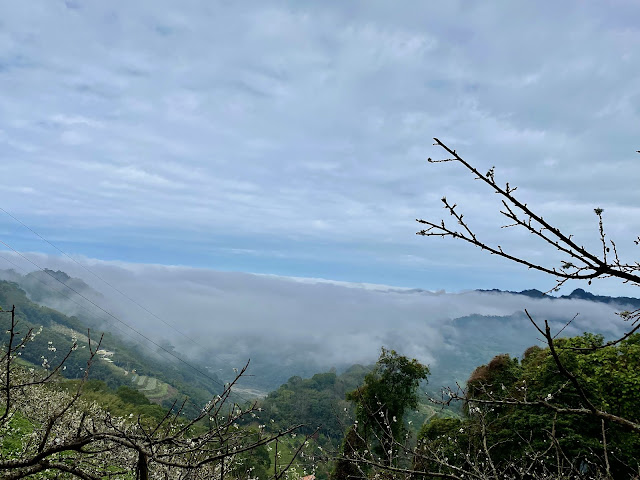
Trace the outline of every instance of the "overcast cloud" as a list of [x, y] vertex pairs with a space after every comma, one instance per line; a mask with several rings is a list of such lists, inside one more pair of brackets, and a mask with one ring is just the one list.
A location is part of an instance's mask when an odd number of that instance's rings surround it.
[[[440, 196], [455, 199], [488, 242], [505, 234], [492, 214], [495, 198], [453, 165], [426, 165], [425, 157], [442, 155], [430, 143], [436, 135], [485, 170], [495, 164], [499, 177], [519, 186], [522, 198], [589, 246], [597, 231], [593, 207], [604, 207], [611, 234], [625, 254], [638, 231], [640, 214], [637, 189], [640, 110], [640, 7], [636, 1], [512, 3], [427, 2], [231, 2], [91, 1], [0, 2], [0, 165], [4, 193], [2, 206], [68, 252], [108, 260], [179, 265], [454, 290], [469, 288], [551, 288], [549, 281], [452, 243], [414, 237], [416, 217], [440, 218]], [[0, 216], [0, 235], [17, 250], [56, 253], [5, 215]], [[511, 249], [556, 262], [527, 237], [512, 233]]]

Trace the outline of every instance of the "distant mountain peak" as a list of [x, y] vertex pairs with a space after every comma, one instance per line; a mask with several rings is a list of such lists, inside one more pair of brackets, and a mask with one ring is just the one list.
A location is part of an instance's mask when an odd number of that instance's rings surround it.
[[476, 292], [487, 293], [503, 293], [517, 295], [522, 295], [534, 298], [556, 298], [552, 296], [540, 291], [536, 289], [528, 289], [517, 292], [518, 291], [509, 291], [497, 289], [477, 289]]
[[570, 298], [589, 299], [593, 299], [598, 298], [593, 294], [581, 288], [577, 288], [567, 296], [566, 297]]
[[104, 298], [102, 294], [94, 289], [80, 278], [73, 277], [61, 270], [56, 270], [45, 268], [41, 270], [36, 270], [23, 275], [20, 274], [14, 270], [0, 270], [0, 280], [5, 280], [17, 283], [27, 294], [30, 299], [38, 303], [60, 310], [69, 315], [75, 315], [78, 313], [75, 306], [72, 307], [68, 302], [67, 292], [61, 292], [58, 282], [66, 286], [75, 293], [95, 299], [100, 299]]
[[520, 292], [518, 292], [518, 294], [523, 295], [534, 298], [538, 298], [549, 297], [549, 295], [536, 289], [528, 289]]
[[[46, 268], [44, 268], [43, 272], [54, 277], [59, 280], [65, 282], [73, 278], [69, 276], [66, 272], [59, 270], [54, 271], [54, 270]], [[40, 273], [36, 271], [31, 273]]]
[[536, 289], [529, 289], [518, 292], [514, 291], [506, 291], [498, 289], [485, 290], [481, 289], [475, 291], [486, 293], [503, 293], [515, 295], [521, 295], [533, 298], [547, 298], [553, 300], [561, 299], [593, 301], [594, 302], [621, 305], [629, 305], [640, 309], [640, 299], [632, 297], [617, 297], [600, 295], [596, 295], [581, 288], [576, 288], [568, 295], [564, 295], [557, 297], [540, 291]]

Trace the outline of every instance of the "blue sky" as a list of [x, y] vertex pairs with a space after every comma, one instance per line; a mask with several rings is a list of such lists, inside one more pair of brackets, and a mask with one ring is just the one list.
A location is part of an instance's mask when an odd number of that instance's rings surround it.
[[[430, 139], [437, 136], [484, 170], [496, 165], [497, 177], [518, 186], [521, 197], [555, 224], [575, 234], [586, 245], [597, 245], [597, 225], [593, 207], [604, 207], [609, 234], [630, 259], [639, 258], [632, 242], [640, 230], [638, 189], [640, 136], [640, 5], [636, 2], [438, 2], [271, 2], [54, 1], [0, 2], [0, 173], [4, 183], [0, 205], [68, 253], [100, 260], [171, 265], [439, 289], [553, 287], [550, 280], [451, 241], [416, 237], [415, 218], [442, 218], [440, 198], [444, 195], [458, 203], [483, 238], [509, 246], [511, 251], [557, 265], [554, 255], [525, 235], [501, 230], [495, 197], [454, 165], [428, 165], [425, 158], [441, 156]], [[0, 215], [0, 237], [19, 251], [58, 253], [5, 215]], [[618, 291], [603, 284], [603, 293]]]

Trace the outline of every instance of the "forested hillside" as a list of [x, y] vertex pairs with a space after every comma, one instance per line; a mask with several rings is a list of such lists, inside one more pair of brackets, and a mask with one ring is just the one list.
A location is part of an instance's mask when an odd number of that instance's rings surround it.
[[[91, 318], [67, 316], [51, 308], [39, 305], [28, 299], [25, 292], [15, 283], [0, 280], [0, 304], [6, 309], [15, 304], [19, 331], [23, 332], [34, 327], [34, 337], [30, 348], [21, 353], [21, 359], [36, 366], [53, 365], [62, 360], [75, 341], [78, 345], [77, 351], [67, 359], [61, 374], [67, 378], [82, 378], [89, 355], [89, 334], [95, 346], [101, 338], [101, 353], [91, 367], [91, 379], [103, 381], [109, 388], [115, 389], [124, 386], [136, 389], [166, 408], [188, 396], [197, 404], [204, 404], [213, 395], [222, 391], [223, 383], [213, 376], [213, 381], [174, 359], [168, 359], [150, 348], [142, 348], [139, 343], [127, 342], [109, 331], [89, 329], [87, 324], [92, 325]], [[6, 343], [9, 335], [4, 329], [0, 335], [0, 341]], [[185, 409], [193, 414], [198, 412], [192, 405], [187, 405]]]
[[297, 376], [291, 378], [278, 389], [272, 392], [259, 403], [264, 410], [264, 419], [273, 420], [274, 424], [278, 429], [297, 422], [304, 424], [302, 431], [306, 433], [313, 433], [319, 425], [319, 433], [334, 441], [342, 438], [346, 426], [340, 422], [349, 417], [344, 415], [345, 410], [353, 413], [351, 404], [346, 399], [347, 392], [354, 390], [362, 383], [364, 377], [371, 367], [355, 365], [339, 376], [335, 371], [317, 374], [307, 379], [303, 379]]
[[[418, 437], [419, 445], [414, 461], [414, 469], [452, 474], [460, 470], [485, 470], [490, 464], [509, 478], [522, 478], [525, 471], [532, 478], [554, 478], [559, 471], [568, 478], [580, 477], [633, 478], [640, 466], [637, 453], [640, 446], [640, 438], [637, 427], [640, 423], [640, 404], [637, 400], [637, 390], [640, 385], [640, 335], [634, 334], [614, 347], [603, 348], [603, 337], [586, 334], [579, 337], [558, 340], [555, 346], [560, 353], [562, 361], [581, 380], [579, 388], [567, 381], [567, 377], [560, 372], [549, 348], [531, 347], [520, 358], [502, 354], [476, 369], [469, 379], [465, 392], [455, 389], [447, 390], [447, 399], [457, 398], [464, 402], [464, 417], [456, 419], [436, 419], [424, 425]], [[585, 409], [580, 388], [587, 389], [589, 400], [596, 409], [603, 409], [618, 417], [630, 420], [630, 425], [604, 416], [596, 422], [589, 409]]]

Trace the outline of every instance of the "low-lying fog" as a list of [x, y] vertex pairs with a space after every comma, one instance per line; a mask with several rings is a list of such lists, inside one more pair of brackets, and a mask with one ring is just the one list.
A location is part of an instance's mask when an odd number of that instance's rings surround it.
[[[564, 330], [563, 335], [573, 335], [592, 330], [610, 336], [622, 331], [624, 324], [615, 314], [621, 307], [581, 300], [555, 299], [537, 299], [506, 293], [475, 292], [449, 293], [402, 289], [387, 286], [346, 283], [168, 266], [107, 262], [81, 259], [94, 275], [67, 258], [31, 254], [38, 264], [80, 278], [103, 295], [94, 301], [115, 316], [163, 345], [168, 342], [178, 351], [225, 378], [251, 357], [255, 385], [270, 389], [295, 374], [304, 376], [333, 367], [340, 369], [355, 363], [369, 364], [375, 361], [382, 345], [431, 365], [435, 382], [463, 380], [474, 364], [488, 362], [493, 354], [505, 352], [519, 355], [528, 346], [539, 342], [534, 329], [521, 313], [525, 308], [537, 319], [552, 319], [558, 328], [579, 313], [576, 319]], [[105, 315], [73, 292], [65, 290], [71, 300], [51, 305], [80, 317]], [[141, 341], [136, 334], [108, 316], [104, 328], [112, 329], [134, 340]], [[24, 268], [23, 274], [34, 269], [14, 255], [13, 261]], [[56, 283], [55, 289], [64, 290], [62, 285]], [[139, 304], [133, 303], [111, 286]], [[459, 317], [476, 315], [463, 321]]]

